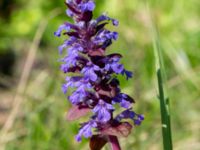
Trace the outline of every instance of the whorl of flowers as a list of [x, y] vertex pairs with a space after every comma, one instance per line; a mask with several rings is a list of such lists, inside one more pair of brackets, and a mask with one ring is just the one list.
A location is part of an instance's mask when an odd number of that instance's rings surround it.
[[[110, 31], [104, 27], [110, 22], [115, 26], [119, 24], [117, 20], [111, 18], [104, 14], [93, 20], [93, 11], [95, 7], [95, 3], [91, 0], [67, 0], [65, 4], [69, 7], [66, 12], [69, 17], [73, 18], [74, 24], [67, 22], [61, 25], [54, 34], [56, 36], [66, 35], [70, 37], [59, 47], [59, 53], [62, 54], [63, 50], [67, 50], [67, 55], [61, 59], [62, 64], [60, 69], [67, 75], [66, 80], [62, 87], [63, 92], [66, 94], [70, 87], [75, 91], [67, 98], [72, 104], [71, 110], [69, 110], [67, 118], [70, 120], [75, 120], [91, 112], [92, 114], [88, 121], [81, 124], [79, 132], [76, 136], [76, 141], [81, 141], [82, 137], [89, 138], [91, 139], [90, 147], [94, 147], [94, 142], [101, 143], [101, 147], [107, 142], [109, 142], [109, 138], [118, 139], [115, 137], [122, 136], [127, 137], [130, 133], [133, 125], [140, 125], [144, 118], [143, 115], [136, 114], [132, 109], [132, 104], [134, 101], [131, 97], [126, 94], [121, 92], [119, 85], [119, 80], [115, 77], [120, 74], [124, 76], [128, 79], [132, 77], [132, 73], [124, 68], [123, 64], [120, 63], [121, 55], [117, 53], [106, 55], [106, 48], [111, 45], [113, 41], [117, 40], [118, 36], [117, 32]], [[114, 115], [116, 105], [120, 106], [125, 110], [118, 115]], [[131, 119], [133, 123], [128, 122], [127, 119]]]

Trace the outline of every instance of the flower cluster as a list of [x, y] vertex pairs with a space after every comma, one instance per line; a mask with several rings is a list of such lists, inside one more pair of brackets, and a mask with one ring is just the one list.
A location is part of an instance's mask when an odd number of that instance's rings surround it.
[[[66, 50], [66, 55], [61, 60], [62, 64], [60, 69], [67, 75], [66, 80], [62, 87], [63, 92], [66, 94], [69, 88], [73, 89], [72, 93], [67, 99], [72, 103], [72, 107], [68, 114], [68, 119], [71, 120], [77, 119], [91, 112], [92, 115], [88, 121], [81, 124], [79, 132], [76, 136], [76, 141], [81, 141], [82, 136], [89, 138], [95, 135], [108, 136], [128, 136], [132, 127], [131, 123], [123, 120], [127, 119], [131, 119], [134, 125], [140, 125], [144, 117], [132, 111], [132, 104], [134, 101], [131, 97], [126, 94], [121, 92], [119, 85], [119, 81], [115, 76], [120, 74], [124, 76], [128, 79], [132, 77], [132, 73], [124, 68], [123, 64], [120, 63], [121, 55], [117, 53], [106, 55], [106, 48], [111, 45], [113, 41], [117, 40], [118, 36], [118, 32], [108, 31], [105, 27], [110, 21], [115, 27], [119, 24], [117, 20], [111, 18], [104, 14], [93, 20], [93, 11], [95, 7], [95, 3], [91, 0], [67, 0], [65, 4], [69, 7], [66, 12], [68, 16], [73, 18], [74, 24], [67, 22], [61, 25], [54, 34], [55, 36], [68, 35], [69, 37], [59, 48], [59, 53], [63, 55], [63, 50]], [[125, 110], [119, 114], [114, 116], [115, 105], [119, 105]]]

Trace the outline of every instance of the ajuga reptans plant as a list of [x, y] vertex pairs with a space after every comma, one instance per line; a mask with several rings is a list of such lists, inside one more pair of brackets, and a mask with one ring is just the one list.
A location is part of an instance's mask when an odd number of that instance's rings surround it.
[[[93, 150], [101, 149], [107, 142], [110, 143], [113, 150], [119, 150], [120, 148], [118, 141], [119, 136], [127, 137], [130, 133], [133, 126], [140, 125], [144, 118], [143, 115], [137, 114], [132, 110], [132, 105], [134, 101], [131, 97], [126, 94], [121, 92], [119, 80], [115, 77], [120, 74], [125, 76], [127, 80], [132, 77], [132, 73], [124, 68], [123, 64], [120, 63], [121, 55], [117, 53], [106, 55], [106, 50], [118, 37], [118, 33], [109, 30], [104, 27], [111, 22], [114, 26], [118, 26], [118, 21], [109, 17], [105, 13], [93, 20], [93, 11], [95, 7], [95, 4], [93, 0], [66, 0], [66, 4], [68, 8], [66, 14], [74, 20], [74, 23], [65, 22], [64, 24], [60, 25], [58, 29], [54, 34], [55, 36], [60, 37], [61, 35], [68, 36], [68, 38], [59, 48], [59, 53], [61, 54], [65, 53], [65, 57], [60, 60], [62, 62], [61, 69], [66, 75], [66, 82], [62, 85], [62, 89], [65, 95], [70, 87], [73, 91], [72, 93], [68, 98], [72, 105], [72, 107], [69, 111], [67, 117], [68, 120], [75, 120], [88, 114], [91, 115], [86, 122], [81, 123], [79, 131], [75, 137], [78, 142], [83, 138], [81, 137], [90, 138], [90, 148]], [[120, 114], [115, 114], [115, 107], [118, 105], [124, 109]]]

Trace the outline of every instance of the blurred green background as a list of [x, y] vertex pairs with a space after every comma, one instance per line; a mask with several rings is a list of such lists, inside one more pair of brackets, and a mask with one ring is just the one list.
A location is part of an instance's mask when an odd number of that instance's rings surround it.
[[[126, 68], [134, 72], [134, 78], [127, 81], [120, 76], [122, 90], [135, 98], [136, 102], [134, 110], [145, 115], [145, 120], [141, 126], [134, 129], [128, 139], [121, 138], [120, 141], [123, 150], [162, 150], [162, 140], [160, 114], [157, 87], [157, 83], [153, 45], [154, 36], [152, 32], [152, 15], [159, 29], [161, 46], [163, 54], [165, 66], [167, 94], [170, 99], [170, 104], [173, 141], [175, 150], [200, 150], [200, 119], [199, 115], [200, 111], [200, 0], [146, 0], [95, 0], [97, 5], [94, 16], [97, 16], [106, 11], [110, 17], [117, 18], [120, 22], [120, 26], [116, 28], [109, 26], [110, 29], [118, 31], [120, 36], [118, 41], [108, 48], [108, 53], [115, 52], [122, 53], [124, 57], [122, 60]], [[60, 24], [69, 19], [65, 14], [65, 9], [64, 0], [51, 1], [37, 0], [0, 0], [0, 125], [1, 129], [0, 136], [0, 150], [88, 150], [88, 141], [84, 139], [82, 143], [77, 143], [74, 139], [74, 135], [77, 134], [79, 121], [69, 122], [65, 121], [65, 114], [70, 106], [60, 87], [64, 80], [64, 76], [59, 68], [57, 47], [63, 42], [64, 38], [57, 38], [52, 35]], [[109, 149], [108, 145], [105, 150]], [[85, 121], [84, 117], [81, 121]]]

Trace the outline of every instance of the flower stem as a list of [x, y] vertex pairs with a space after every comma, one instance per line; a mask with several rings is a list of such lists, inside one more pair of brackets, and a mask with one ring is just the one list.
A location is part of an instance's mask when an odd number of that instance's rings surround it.
[[121, 150], [121, 148], [117, 137], [115, 136], [113, 136], [109, 135], [108, 138], [109, 138], [109, 142], [111, 146], [111, 150]]

